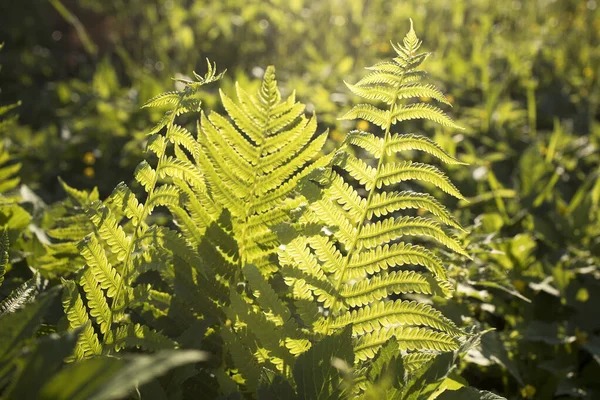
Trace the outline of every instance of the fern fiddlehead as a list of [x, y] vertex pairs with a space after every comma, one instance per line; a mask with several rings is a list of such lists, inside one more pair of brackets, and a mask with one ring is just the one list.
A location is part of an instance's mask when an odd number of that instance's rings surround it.
[[[389, 301], [388, 296], [414, 293], [450, 296], [452, 288], [440, 259], [424, 246], [401, 241], [410, 236], [432, 240], [460, 254], [468, 256], [460, 243], [445, 232], [442, 225], [460, 228], [446, 209], [430, 194], [392, 190], [396, 185], [411, 181], [426, 182], [459, 199], [464, 199], [459, 191], [439, 169], [431, 165], [409, 161], [394, 161], [397, 153], [407, 150], [423, 151], [446, 163], [462, 164], [430, 139], [420, 135], [391, 133], [393, 126], [398, 122], [415, 119], [425, 119], [453, 128], [459, 128], [440, 108], [421, 102], [404, 104], [405, 100], [426, 97], [448, 104], [445, 97], [435, 86], [423, 83], [424, 72], [418, 69], [429, 53], [417, 53], [421, 44], [412, 27], [401, 44], [395, 45], [396, 58], [367, 68], [372, 71], [355, 85], [346, 84], [353, 93], [366, 99], [386, 103], [385, 110], [370, 104], [357, 104], [342, 119], [363, 119], [381, 128], [383, 137], [360, 131], [351, 132], [333, 159], [331, 168], [323, 169], [310, 178], [321, 186], [321, 197], [308, 206], [300, 221], [307, 223], [316, 223], [325, 227], [319, 234], [310, 236], [301, 235], [289, 242], [279, 253], [285, 279], [292, 288], [294, 297], [300, 302], [317, 301], [328, 311], [315, 321], [313, 326], [317, 332], [328, 335], [348, 325], [352, 325], [357, 360], [373, 358], [378, 349], [391, 337], [396, 337], [402, 351], [448, 351], [457, 349], [456, 338], [463, 333], [453, 322], [428, 305], [408, 300]], [[403, 209], [424, 209], [434, 217], [394, 216]], [[363, 148], [375, 158], [375, 167], [353, 155], [353, 148]], [[399, 270], [403, 265], [413, 270]]]

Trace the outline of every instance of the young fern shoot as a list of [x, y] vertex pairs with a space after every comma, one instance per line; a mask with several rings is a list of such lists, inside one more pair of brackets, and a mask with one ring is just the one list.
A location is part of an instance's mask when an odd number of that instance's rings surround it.
[[[379, 127], [380, 134], [352, 130], [334, 157], [330, 166], [313, 174], [310, 179], [320, 187], [320, 197], [308, 206], [300, 221], [308, 224], [318, 224], [324, 227], [317, 235], [301, 234], [289, 242], [279, 253], [286, 283], [292, 287], [299, 311], [317, 332], [328, 336], [351, 324], [355, 343], [356, 360], [370, 360], [388, 339], [396, 337], [400, 350], [414, 354], [456, 350], [463, 332], [449, 319], [429, 305], [414, 301], [389, 299], [390, 295], [416, 294], [450, 296], [453, 289], [441, 260], [426, 246], [406, 242], [407, 237], [430, 240], [464, 256], [468, 256], [461, 244], [444, 230], [443, 225], [461, 229], [445, 207], [429, 194], [397, 189], [398, 185], [408, 181], [426, 182], [459, 199], [465, 199], [445, 174], [433, 165], [399, 159], [397, 154], [411, 149], [425, 152], [448, 164], [462, 164], [429, 138], [420, 135], [394, 133], [396, 124], [405, 120], [425, 119], [453, 128], [460, 128], [439, 108], [417, 100], [426, 97], [449, 104], [439, 88], [422, 82], [426, 72], [418, 69], [430, 53], [418, 53], [421, 43], [412, 26], [401, 44], [395, 45], [396, 57], [368, 68], [371, 72], [357, 83], [347, 85], [354, 94], [383, 105], [358, 104], [341, 119], [363, 119]], [[420, 217], [400, 214], [405, 209], [426, 210], [430, 216]], [[358, 159], [354, 154], [357, 149], [367, 150], [373, 160]], [[326, 311], [315, 317], [315, 302], [321, 304]]]

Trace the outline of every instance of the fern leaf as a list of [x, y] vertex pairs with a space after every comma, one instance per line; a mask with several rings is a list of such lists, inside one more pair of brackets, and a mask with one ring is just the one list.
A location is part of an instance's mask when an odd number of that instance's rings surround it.
[[86, 268], [85, 272], [81, 275], [80, 283], [86, 295], [87, 301], [87, 305], [90, 310], [90, 315], [94, 317], [100, 328], [102, 334], [106, 335], [110, 329], [110, 325], [112, 321], [112, 313], [104, 295], [93, 273], [90, 268]]
[[224, 117], [214, 111], [208, 116], [201, 112], [201, 121], [198, 127], [198, 133], [205, 129], [206, 129], [205, 134], [215, 136], [221, 135], [227, 142], [231, 148], [239, 154], [246, 162], [250, 164], [254, 163], [257, 157], [257, 150], [254, 146], [246, 137], [235, 128], [233, 124]]
[[99, 236], [106, 242], [113, 253], [116, 254], [119, 261], [123, 261], [126, 257], [130, 246], [130, 238], [125, 233], [123, 229], [115, 219], [107, 207], [103, 206], [95, 208], [91, 208], [89, 213], [90, 219], [97, 229]]
[[0, 302], [0, 316], [7, 314], [12, 313], [21, 308], [26, 304], [32, 302], [39, 293], [40, 291], [41, 277], [37, 273], [34, 277], [28, 280], [13, 290], [8, 297], [7, 297]]
[[[367, 75], [363, 78], [355, 85], [359, 87], [369, 85], [384, 84], [396, 88], [405, 82], [406, 82], [406, 76], [403, 77], [401, 72], [400, 74], [394, 73], [398, 70], [388, 72], [377, 69], [373, 72]], [[399, 71], [402, 72], [402, 70]]]
[[450, 155], [446, 152], [434, 141], [424, 136], [411, 134], [402, 135], [395, 134], [391, 138], [386, 148], [387, 155], [391, 155], [394, 153], [409, 150], [419, 150], [430, 154], [442, 161], [448, 164], [466, 165]]
[[200, 161], [208, 183], [208, 191], [220, 206], [228, 210], [232, 214], [233, 233], [239, 242], [239, 257], [243, 265], [254, 264], [266, 275], [273, 273], [277, 268], [271, 259], [278, 246], [277, 236], [269, 228], [290, 219], [284, 211], [297, 206], [292, 192], [298, 181], [324, 162], [311, 163], [326, 142], [327, 132], [314, 137], [317, 125], [316, 117], [306, 118], [303, 114], [305, 105], [295, 102], [294, 94], [283, 102], [278, 89], [273, 66], [266, 69], [260, 89], [256, 95], [250, 95], [236, 85], [237, 100], [232, 99], [221, 91], [221, 98], [228, 116], [234, 123], [214, 112], [207, 117], [202, 113], [199, 127], [200, 143], [203, 155]]
[[260, 377], [260, 369], [252, 353], [241, 342], [238, 336], [228, 328], [224, 328], [220, 332], [224, 342], [229, 350], [229, 352], [237, 369], [240, 371], [245, 383], [249, 390], [256, 390]]
[[428, 194], [409, 191], [401, 192], [384, 192], [375, 194], [370, 205], [367, 210], [367, 217], [370, 218], [373, 216], [380, 217], [393, 213], [399, 210], [403, 210], [408, 208], [425, 210], [434, 215], [442, 222], [446, 224], [462, 230], [462, 228], [449, 213], [447, 209], [432, 196]]
[[[391, 134], [392, 126], [398, 122], [416, 119], [425, 119], [453, 128], [459, 127], [440, 108], [424, 103], [402, 104], [406, 100], [426, 97], [447, 104], [447, 99], [440, 90], [431, 84], [420, 83], [427, 73], [418, 69], [430, 53], [417, 53], [421, 43], [411, 27], [403, 42], [394, 46], [397, 57], [369, 68], [371, 72], [354, 85], [346, 83], [352, 93], [387, 107], [381, 110], [376, 104], [360, 104], [352, 108], [342, 119], [363, 119], [381, 128], [383, 133], [352, 131], [332, 159], [331, 166], [311, 175], [304, 191], [315, 199], [303, 210], [298, 221], [311, 235], [299, 236], [280, 248], [279, 254], [284, 280], [292, 289], [292, 297], [315, 332], [329, 334], [336, 330], [351, 326], [357, 339], [355, 347], [359, 361], [363, 361], [373, 357], [384, 342], [393, 337], [398, 341], [393, 357], [400, 351], [439, 352], [455, 350], [459, 344], [455, 337], [466, 335], [454, 323], [427, 304], [400, 300], [394, 302], [387, 299], [391, 295], [417, 294], [451, 296], [453, 289], [441, 260], [425, 247], [397, 241], [409, 237], [429, 238], [433, 244], [444, 246], [461, 255], [469, 257], [459, 242], [445, 232], [440, 224], [462, 229], [444, 206], [429, 194], [394, 190], [394, 185], [409, 181], [420, 181], [430, 184], [459, 199], [464, 198], [447, 176], [434, 166], [408, 160], [396, 162], [390, 160], [400, 152], [418, 150], [449, 164], [463, 164], [430, 139], [414, 134]], [[402, 214], [405, 209], [427, 211], [439, 221]], [[354, 146], [367, 151], [373, 159], [365, 160], [355, 157]], [[309, 305], [312, 300], [324, 309], [321, 313]], [[322, 192], [315, 195], [312, 184]]]
[[359, 220], [367, 203], [366, 199], [362, 198], [349, 184], [344, 181], [342, 177], [332, 170], [331, 177], [330, 195], [331, 200], [336, 200], [349, 215], [355, 223]]
[[335, 165], [337, 165], [343, 168], [355, 179], [368, 190], [371, 190], [375, 184], [376, 174], [377, 176], [377, 170], [354, 156], [347, 153], [338, 153], [333, 161]]
[[158, 177], [163, 178], [168, 177], [173, 178], [177, 178], [188, 182], [191, 186], [200, 191], [206, 191], [206, 186], [201, 173], [198, 168], [177, 158], [171, 157], [166, 157], [157, 169]]
[[143, 350], [152, 351], [171, 349], [178, 347], [175, 342], [164, 335], [151, 329], [146, 326], [138, 324], [133, 324], [129, 323], [129, 324], [118, 327], [114, 334], [114, 344], [115, 352], [125, 348], [138, 348]]
[[371, 153], [374, 157], [378, 159], [382, 157], [384, 146], [384, 140], [370, 133], [357, 130], [354, 130], [349, 133], [346, 139], [346, 142], [360, 147]]
[[436, 355], [425, 353], [410, 353], [402, 357], [403, 365], [405, 369], [409, 374], [419, 369], [432, 360]]
[[373, 358], [381, 346], [385, 343], [393, 336], [397, 339], [400, 350], [420, 350], [439, 351], [446, 352], [458, 349], [458, 344], [454, 338], [444, 333], [429, 330], [425, 328], [417, 327], [404, 327], [402, 326], [379, 330], [361, 336], [355, 348], [356, 356], [359, 360], [365, 360]]
[[372, 277], [367, 280], [363, 280], [356, 283], [345, 285], [340, 292], [348, 306], [353, 307], [365, 305], [375, 301], [383, 299], [392, 294], [412, 293], [427, 294], [432, 294], [432, 289], [428, 280], [424, 275], [411, 271], [394, 271], [390, 273], [382, 273]]
[[328, 200], [324, 200], [313, 203], [309, 213], [305, 214], [305, 219], [311, 222], [317, 223], [321, 222], [332, 228], [337, 228], [332, 234], [343, 244], [347, 246], [351, 243], [356, 235], [357, 229], [354, 225], [355, 222], [351, 218], [342, 208], [335, 206], [335, 204]]
[[439, 108], [428, 104], [418, 103], [399, 107], [392, 116], [392, 123], [409, 120], [420, 119], [426, 119], [454, 129], [464, 129], [458, 125]]
[[122, 279], [118, 272], [116, 271], [108, 261], [104, 250], [98, 241], [95, 235], [92, 234], [87, 237], [81, 242], [80, 247], [81, 254], [85, 259], [87, 264], [91, 269], [102, 289], [107, 290], [108, 297], [114, 298], [117, 293], [124, 293]]
[[450, 104], [442, 92], [438, 88], [433, 85], [429, 84], [412, 83], [401, 86], [397, 94], [397, 98], [401, 99], [418, 98], [432, 98], [440, 102], [450, 105]]
[[390, 112], [381, 110], [374, 106], [367, 104], [359, 104], [355, 106], [342, 117], [339, 119], [344, 120], [363, 119], [372, 123], [384, 129], [390, 119]]
[[102, 354], [102, 347], [93, 328], [86, 309], [78, 292], [77, 287], [73, 281], [63, 279], [62, 282], [64, 288], [63, 292], [62, 303], [71, 330], [81, 327], [83, 327], [75, 351], [75, 355], [77, 359]]
[[448, 177], [437, 168], [428, 164], [419, 163], [415, 163], [411, 161], [403, 161], [403, 162], [383, 164], [381, 171], [375, 182], [375, 186], [379, 188], [396, 184], [408, 180], [419, 180], [431, 183], [445, 192], [459, 199], [465, 199]]
[[407, 217], [390, 218], [365, 225], [358, 239], [359, 247], [372, 248], [392, 241], [407, 235], [412, 236], [426, 236], [434, 239], [450, 249], [460, 254], [468, 257], [468, 255], [459, 243], [454, 239], [445, 234], [437, 223], [426, 218], [405, 216]]
[[175, 124], [169, 126], [166, 133], [166, 138], [173, 143], [181, 146], [185, 148], [192, 156], [196, 163], [198, 162], [200, 155], [200, 149], [199, 145], [190, 132], [185, 128]]
[[395, 89], [384, 85], [364, 86], [355, 85], [345, 82], [346, 85], [354, 94], [369, 100], [377, 100], [382, 101], [388, 104], [391, 104], [395, 102], [397, 95]]
[[244, 267], [244, 275], [248, 280], [253, 290], [258, 291], [258, 302], [263, 310], [268, 310], [278, 317], [280, 326], [287, 322], [291, 319], [291, 314], [288, 308], [282, 304], [273, 288], [265, 280], [258, 269], [252, 265], [248, 265]]
[[412, 301], [404, 301], [398, 300], [394, 302], [390, 301], [378, 301], [371, 304], [332, 319], [329, 324], [329, 329], [337, 329], [348, 325], [352, 325], [353, 335], [361, 335], [372, 332], [379, 329], [400, 326], [424, 326], [433, 328], [452, 336], [457, 336], [463, 333], [455, 324], [429, 305]]
[[137, 166], [134, 172], [134, 176], [136, 181], [142, 185], [146, 191], [146, 192], [150, 192], [153, 188], [156, 180], [156, 171], [144, 160]]
[[159, 107], [167, 105], [175, 105], [179, 103], [180, 99], [180, 92], [166, 92], [156, 96], [145, 103], [141, 108], [148, 108]]
[[125, 183], [121, 182], [116, 187], [106, 201], [106, 205], [110, 208], [124, 213], [127, 218], [131, 219], [134, 225], [138, 226], [143, 217], [143, 207], [139, 202], [133, 193]]
[[402, 243], [395, 243], [391, 245], [387, 244], [382, 246], [378, 246], [370, 250], [355, 253], [349, 264], [350, 271], [356, 270], [356, 273], [350, 272], [350, 277], [360, 276], [359, 273], [373, 274], [390, 267], [408, 264], [425, 266], [436, 275], [446, 276], [440, 259], [428, 250], [422, 246]]

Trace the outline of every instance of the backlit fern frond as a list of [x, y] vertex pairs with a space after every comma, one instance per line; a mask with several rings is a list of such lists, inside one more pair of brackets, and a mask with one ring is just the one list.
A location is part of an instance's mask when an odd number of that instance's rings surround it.
[[[311, 321], [313, 329], [327, 336], [351, 325], [355, 342], [356, 360], [371, 359], [385, 342], [394, 337], [398, 344], [397, 352], [443, 352], [456, 350], [463, 332], [453, 322], [431, 306], [414, 301], [404, 300], [403, 295], [410, 294], [451, 296], [453, 289], [441, 260], [429, 248], [429, 243], [440, 245], [463, 256], [469, 257], [458, 240], [448, 233], [447, 227], [461, 229], [445, 207], [431, 195], [414, 191], [413, 183], [424, 183], [459, 199], [465, 199], [446, 175], [436, 166], [399, 158], [407, 150], [427, 153], [443, 163], [462, 164], [433, 141], [421, 135], [392, 133], [395, 123], [413, 119], [429, 120], [451, 128], [459, 128], [440, 108], [420, 102], [420, 97], [428, 97], [443, 103], [449, 103], [439, 89], [421, 81], [425, 74], [418, 68], [429, 54], [418, 52], [421, 43], [411, 27], [402, 44], [394, 45], [397, 55], [392, 61], [381, 63], [369, 68], [372, 72], [356, 84], [347, 84], [353, 93], [366, 99], [384, 103], [384, 108], [370, 104], [357, 104], [342, 119], [364, 119], [381, 128], [380, 133], [352, 131], [328, 168], [323, 168], [310, 175], [310, 181], [320, 187], [320, 194], [313, 197], [300, 219], [303, 224], [322, 226], [321, 231], [311, 235], [301, 233], [282, 247], [279, 254], [286, 283], [292, 287], [293, 295], [299, 301], [314, 301], [326, 310]], [[373, 158], [358, 158], [356, 154], [361, 149], [367, 151]], [[314, 191], [307, 182], [307, 196]], [[420, 217], [404, 210], [418, 210]], [[417, 239], [419, 243], [408, 243], [409, 238]]]
[[[308, 118], [304, 116], [304, 105], [295, 101], [294, 93], [286, 100], [282, 100], [277, 85], [274, 68], [270, 67], [266, 70], [260, 89], [256, 95], [250, 95], [236, 85], [237, 102], [221, 92], [222, 102], [231, 120], [214, 112], [207, 116], [202, 114], [200, 127], [202, 155], [200, 159], [209, 184], [211, 195], [224, 207], [229, 210], [232, 216], [234, 233], [239, 246], [240, 256], [243, 264], [255, 264], [266, 275], [278, 270], [272, 260], [278, 245], [277, 237], [269, 228], [288, 219], [286, 211], [298, 204], [289, 199], [297, 181], [318, 165], [310, 163], [320, 151], [327, 137], [327, 132], [315, 136], [316, 120], [314, 115]], [[326, 164], [323, 159], [320, 165]]]
[[[152, 131], [148, 143], [148, 150], [156, 155], [158, 161], [154, 167], [144, 160], [137, 168], [134, 177], [147, 194], [143, 202], [123, 183], [119, 184], [106, 201], [90, 201], [86, 194], [64, 186], [70, 196], [81, 201], [92, 231], [78, 244], [85, 266], [79, 273], [76, 281], [65, 281], [63, 305], [71, 329], [83, 328], [75, 356], [79, 358], [108, 353], [130, 347], [152, 350], [177, 347], [176, 343], [149, 326], [132, 321], [129, 311], [133, 309], [148, 312], [157, 317], [166, 317], [167, 312], [183, 312], [191, 320], [222, 315], [211, 299], [220, 299], [218, 289], [209, 292], [212, 296], [202, 296], [199, 287], [215, 286], [215, 282], [206, 280], [205, 264], [192, 246], [198, 246], [209, 226], [214, 223], [218, 215], [206, 193], [206, 183], [197, 162], [200, 155], [200, 148], [197, 142], [185, 128], [174, 123], [176, 117], [187, 112], [197, 112], [201, 103], [198, 96], [201, 85], [220, 79], [222, 75], [216, 73], [215, 66], [209, 63], [209, 72], [203, 77], [196, 74], [196, 82], [186, 81], [183, 90], [160, 95], [149, 101], [144, 107], [168, 106], [165, 116]], [[163, 281], [187, 303], [187, 310], [181, 305], [177, 308], [173, 306], [172, 296], [136, 281], [140, 276], [149, 271], [158, 271]], [[186, 237], [167, 229], [148, 225], [147, 219], [157, 207], [166, 207], [172, 214]], [[53, 233], [59, 239], [71, 238], [80, 232], [69, 232], [64, 228]]]

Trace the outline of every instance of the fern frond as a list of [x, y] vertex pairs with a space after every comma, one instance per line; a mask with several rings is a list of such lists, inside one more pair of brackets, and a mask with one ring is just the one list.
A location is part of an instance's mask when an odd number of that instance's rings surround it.
[[335, 227], [336, 228], [333, 234], [340, 242], [346, 246], [350, 245], [356, 235], [357, 231], [356, 227], [354, 226], [355, 222], [344, 210], [343, 208], [338, 207], [332, 202], [328, 200], [322, 200], [312, 204], [309, 212], [304, 217], [309, 222], [318, 223], [321, 221], [330, 227]]
[[438, 107], [422, 103], [413, 104], [404, 106], [399, 106], [392, 115], [392, 123], [417, 119], [426, 119], [454, 129], [464, 129], [457, 124]]
[[86, 268], [85, 272], [81, 275], [80, 283], [86, 295], [90, 315], [94, 317], [100, 328], [102, 334], [106, 335], [110, 329], [110, 325], [112, 321], [112, 312], [100, 287], [91, 269], [92, 268]]
[[[18, 186], [20, 182], [20, 178], [16, 174], [20, 171], [21, 167], [21, 163], [11, 163], [12, 158], [9, 152], [4, 149], [4, 145], [0, 145], [0, 193], [6, 193], [13, 190]], [[12, 121], [10, 119], [8, 120], [0, 121], [0, 133], [2, 130], [2, 122]]]
[[80, 245], [81, 254], [85, 259], [87, 264], [91, 269], [102, 289], [107, 290], [107, 297], [114, 298], [117, 293], [123, 293], [123, 284], [121, 276], [110, 264], [102, 247], [98, 241], [95, 235], [91, 234], [82, 241]]
[[394, 302], [390, 301], [377, 301], [353, 311], [350, 311], [338, 317], [335, 317], [330, 320], [329, 327], [333, 329], [344, 327], [348, 325], [352, 325], [353, 335], [360, 335], [384, 328], [388, 328], [398, 326], [424, 326], [436, 329], [451, 336], [457, 336], [463, 333], [452, 321], [445, 317], [438, 311], [426, 304], [409, 301], [398, 300]]
[[187, 150], [192, 156], [195, 162], [198, 163], [200, 155], [201, 150], [199, 145], [190, 132], [185, 128], [178, 125], [174, 124], [169, 126], [166, 133], [166, 138], [174, 144], [181, 146]]
[[430, 251], [421, 246], [404, 243], [396, 243], [391, 245], [387, 244], [368, 250], [355, 253], [349, 262], [348, 269], [348, 278], [353, 279], [357, 277], [361, 277], [365, 274], [373, 274], [391, 267], [407, 265], [423, 266], [433, 274], [439, 282], [443, 282], [448, 286], [446, 272], [440, 259]]
[[459, 199], [465, 199], [448, 177], [437, 168], [428, 164], [418, 163], [410, 161], [404, 161], [396, 163], [388, 163], [382, 165], [379, 175], [374, 183], [377, 188], [384, 186], [394, 185], [401, 182], [409, 180], [419, 180], [431, 183], [443, 191]]
[[40, 291], [41, 279], [38, 273], [34, 277], [28, 280], [13, 290], [8, 297], [0, 301], [0, 316], [14, 312], [24, 306], [24, 305], [33, 301]]
[[146, 108], [159, 107], [167, 105], [175, 105], [179, 102], [180, 98], [180, 93], [175, 91], [171, 92], [166, 92], [158, 95], [147, 101], [141, 108]]
[[334, 171], [332, 171], [330, 180], [331, 184], [330, 200], [336, 200], [350, 216], [354, 222], [359, 220], [366, 206], [366, 199], [362, 198], [354, 189], [354, 188], [344, 181], [342, 177]]
[[253, 264], [259, 267], [264, 274], [272, 274], [277, 268], [271, 260], [279, 242], [275, 233], [270, 230], [271, 226], [287, 221], [286, 211], [298, 205], [293, 201], [288, 201], [298, 180], [320, 165], [311, 163], [325, 143], [327, 132], [314, 137], [317, 125], [315, 117], [307, 118], [303, 115], [304, 105], [296, 102], [294, 94], [283, 102], [277, 86], [274, 67], [268, 67], [258, 93], [252, 96], [236, 85], [236, 100], [221, 92], [221, 100], [231, 122], [225, 117], [214, 112], [207, 116], [202, 113], [199, 134], [203, 139], [199, 141], [202, 151], [201, 164], [208, 183], [208, 191], [220, 206], [228, 210], [232, 214], [233, 234], [238, 242], [242, 265]]
[[132, 221], [135, 226], [138, 226], [143, 217], [143, 206], [139, 202], [133, 193], [125, 183], [121, 182], [115, 188], [105, 203], [111, 210], [117, 211], [123, 214]]
[[344, 81], [347, 87], [356, 95], [364, 98], [370, 100], [375, 100], [382, 101], [388, 104], [391, 104], [395, 102], [397, 94], [395, 89], [387, 86], [382, 85], [366, 86], [362, 86], [354, 85]]
[[422, 98], [431, 98], [448, 105], [451, 105], [447, 99], [441, 91], [436, 86], [429, 84], [423, 85], [419, 83], [413, 83], [411, 84], [403, 85], [398, 92], [397, 96], [399, 99]]
[[396, 152], [400, 152], [410, 150], [419, 150], [427, 153], [437, 158], [444, 163], [451, 164], [466, 165], [450, 155], [444, 150], [434, 141], [424, 136], [411, 134], [400, 135], [396, 134], [391, 137], [386, 149], [386, 154], [391, 155]]
[[381, 110], [378, 108], [369, 104], [359, 104], [355, 106], [342, 117], [339, 119], [344, 120], [363, 119], [376, 125], [384, 129], [390, 119], [390, 112]]
[[[458, 346], [457, 336], [466, 335], [454, 323], [429, 305], [412, 301], [390, 301], [389, 295], [419, 294], [451, 296], [453, 289], [441, 260], [428, 248], [403, 242], [412, 237], [429, 239], [429, 243], [443, 246], [460, 255], [469, 256], [459, 241], [446, 232], [444, 226], [461, 229], [448, 210], [430, 194], [395, 190], [396, 185], [410, 181], [423, 181], [459, 199], [464, 198], [446, 175], [434, 166], [409, 160], [393, 161], [397, 154], [406, 151], [424, 152], [447, 164], [463, 164], [432, 140], [416, 134], [391, 134], [391, 128], [398, 122], [417, 119], [426, 119], [451, 128], [459, 128], [440, 108], [419, 101], [426, 97], [447, 104], [447, 99], [436, 86], [421, 82], [426, 73], [418, 69], [430, 53], [417, 53], [421, 43], [414, 31], [411, 27], [402, 44], [394, 45], [397, 57], [370, 67], [371, 72], [354, 84], [345, 83], [355, 95], [381, 104], [357, 104], [340, 119], [363, 119], [381, 128], [380, 134], [353, 130], [333, 158], [330, 166], [312, 174], [308, 179], [322, 191], [302, 212], [299, 225], [320, 227], [322, 231], [305, 236], [298, 236], [280, 248], [279, 257], [285, 282], [292, 287], [292, 295], [300, 310], [317, 332], [328, 335], [350, 326], [356, 339], [355, 350], [360, 361], [371, 358], [388, 339], [395, 337], [398, 342], [394, 357], [399, 356], [399, 351], [438, 352], [455, 350]], [[401, 211], [408, 209], [430, 212], [435, 219], [402, 215]], [[372, 156], [372, 160], [358, 159], [353, 146], [366, 150]], [[324, 308], [322, 313], [307, 304], [312, 300]], [[410, 104], [402, 104], [407, 99], [417, 101]]]
[[381, 158], [382, 154], [383, 154], [384, 140], [370, 133], [358, 130], [354, 130], [349, 133], [344, 141], [350, 144], [355, 145], [364, 149], [373, 155], [377, 159]]
[[202, 175], [198, 167], [196, 167], [177, 158], [171, 157], [166, 157], [159, 165], [156, 172], [160, 178], [177, 178], [186, 181], [194, 188], [199, 191], [206, 191], [206, 186]]
[[462, 255], [468, 257], [468, 255], [459, 243], [455, 239], [448, 236], [441, 228], [439, 224], [426, 218], [404, 216], [406, 217], [390, 218], [365, 225], [358, 238], [358, 248], [372, 248], [389, 242], [405, 236], [426, 236], [434, 239], [450, 249]]
[[130, 244], [130, 238], [126, 235], [124, 231], [107, 207], [103, 206], [99, 206], [95, 207], [90, 207], [88, 214], [90, 219], [97, 229], [99, 235], [108, 245], [113, 254], [116, 254], [118, 260], [123, 261], [126, 257]]
[[144, 160], [137, 166], [134, 172], [134, 177], [137, 182], [141, 184], [144, 189], [148, 192], [153, 189], [154, 183], [156, 180], [157, 175], [155, 170]]
[[62, 279], [63, 289], [62, 304], [71, 330], [81, 327], [83, 327], [75, 351], [75, 355], [77, 359], [102, 354], [102, 347], [94, 330], [85, 307], [76, 286], [75, 282]]
[[365, 305], [383, 299], [392, 294], [414, 293], [425, 294], [432, 294], [431, 285], [426, 277], [414, 271], [394, 271], [390, 273], [385, 272], [355, 283], [347, 284], [340, 290], [340, 295], [344, 297], [346, 303], [351, 307], [355, 307]]
[[338, 153], [333, 160], [334, 164], [343, 168], [356, 180], [361, 184], [365, 186], [366, 190], [371, 190], [375, 184], [376, 177], [378, 172], [377, 169], [370, 166], [365, 162], [350, 154], [346, 153]]
[[405, 327], [401, 326], [384, 329], [374, 331], [365, 335], [361, 336], [355, 348], [355, 356], [360, 360], [365, 360], [373, 358], [376, 354], [378, 349], [392, 337], [396, 338], [399, 346], [399, 350], [408, 351], [421, 350], [445, 352], [452, 351], [458, 349], [458, 343], [454, 338], [444, 333], [430, 330], [426, 328], [416, 327]]
[[425, 210], [434, 215], [442, 222], [448, 225], [462, 230], [462, 227], [454, 219], [445, 207], [441, 204], [432, 196], [428, 194], [409, 191], [401, 192], [387, 192], [377, 193], [373, 196], [372, 201], [367, 210], [367, 219], [373, 216], [380, 217], [393, 213], [399, 210], [403, 210], [408, 208]]
[[409, 374], [419, 369], [434, 358], [435, 356], [434, 354], [422, 353], [410, 353], [402, 357], [403, 365], [405, 369]]

